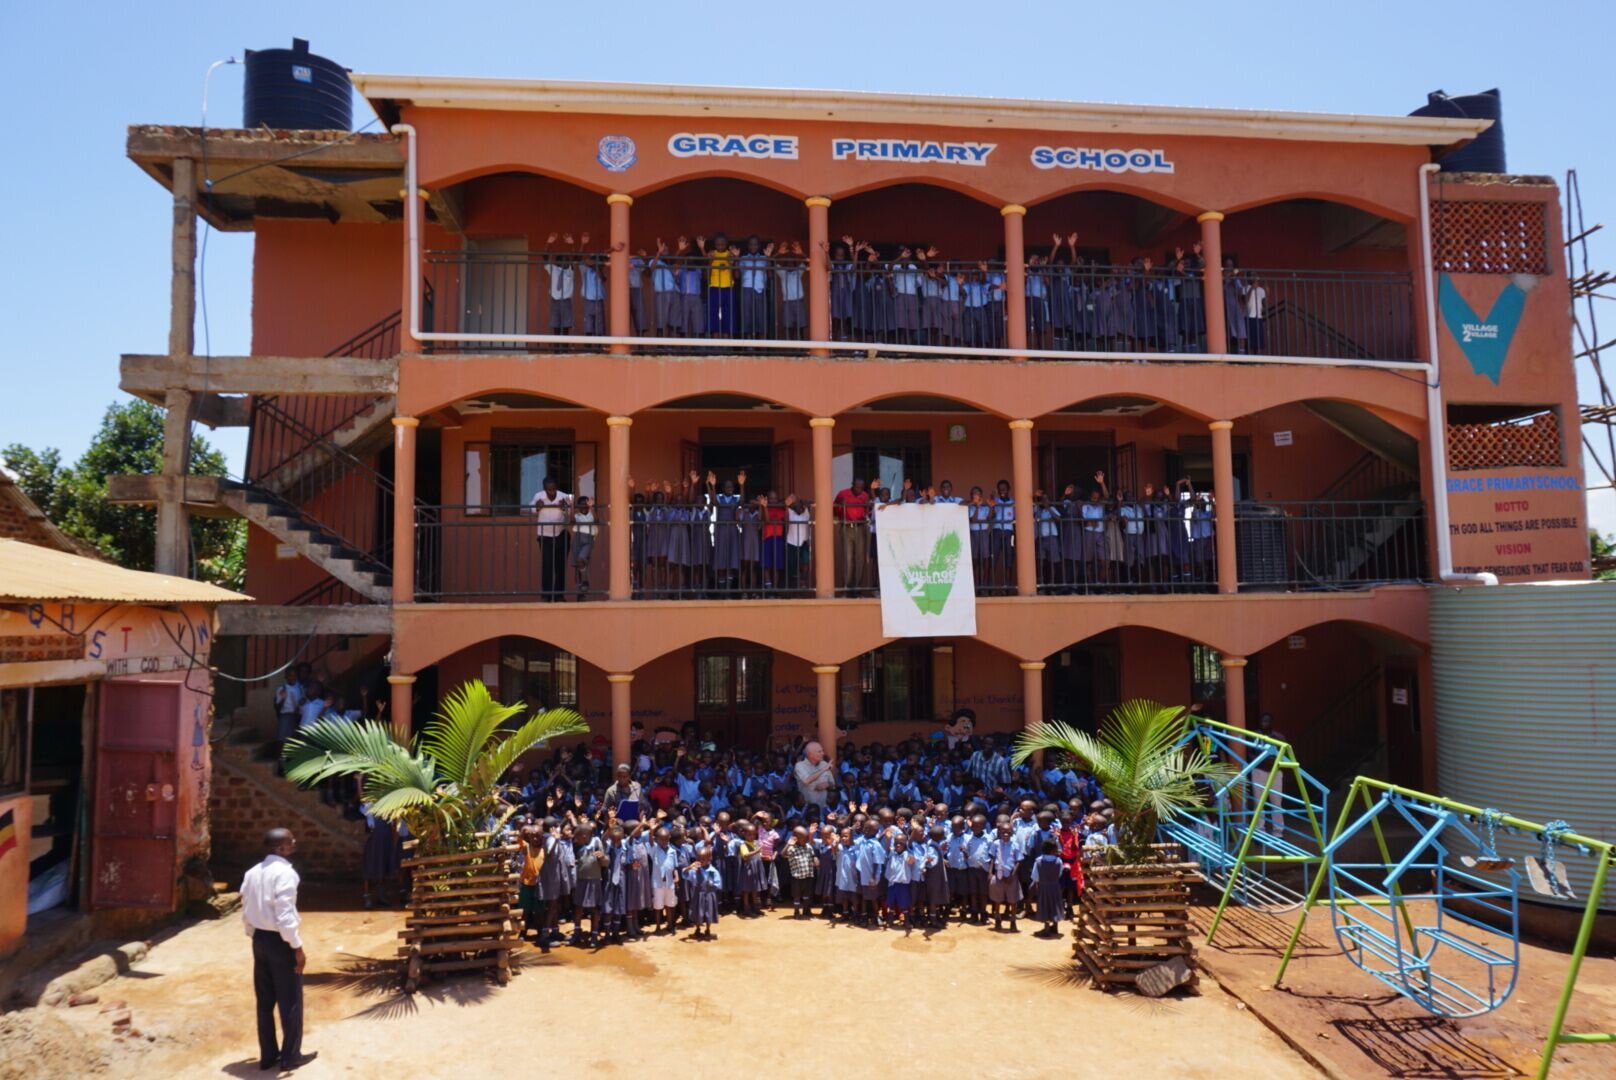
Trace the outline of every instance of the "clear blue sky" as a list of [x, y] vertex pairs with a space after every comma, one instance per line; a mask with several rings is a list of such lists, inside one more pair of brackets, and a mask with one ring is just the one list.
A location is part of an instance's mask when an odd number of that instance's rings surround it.
[[[1319, 3], [965, 3], [653, 3], [484, 2], [474, 5], [283, 0], [276, 4], [0, 3], [0, 83], [9, 102], [0, 195], [8, 251], [0, 273], [9, 358], [0, 441], [59, 446], [70, 461], [82, 450], [105, 406], [116, 398], [119, 353], [161, 351], [166, 347], [169, 209], [165, 192], [123, 157], [125, 128], [135, 122], [194, 124], [200, 119], [203, 74], [210, 62], [253, 48], [286, 47], [294, 35], [310, 39], [316, 51], [360, 71], [840, 88], [1162, 104], [1404, 114], [1439, 87], [1455, 94], [1502, 88], [1510, 170], [1556, 176], [1577, 167], [1589, 219], [1609, 223], [1596, 248], [1596, 263], [1616, 271], [1616, 133], [1609, 96], [1610, 42], [1616, 39], [1616, 6], [1607, 2]], [[214, 234], [210, 237], [206, 276], [211, 344], [215, 353], [245, 353], [249, 344], [251, 236]], [[213, 78], [209, 123], [238, 125], [242, 68], [222, 68]], [[1593, 523], [1616, 533], [1616, 496], [1594, 499]], [[239, 459], [240, 432], [209, 436]], [[1604, 336], [1616, 331], [1616, 304], [1608, 304]]]

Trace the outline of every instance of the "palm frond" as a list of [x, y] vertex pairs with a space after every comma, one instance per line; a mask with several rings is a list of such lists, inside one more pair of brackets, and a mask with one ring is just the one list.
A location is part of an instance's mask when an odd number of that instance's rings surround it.
[[434, 800], [433, 793], [429, 790], [422, 790], [418, 788], [399, 787], [377, 795], [374, 799], [366, 799], [370, 812], [387, 821], [397, 823], [403, 820], [409, 812], [432, 806]]
[[474, 762], [467, 778], [467, 784], [481, 790], [491, 789], [522, 755], [553, 738], [588, 732], [589, 728], [584, 718], [576, 710], [558, 708], [536, 713], [514, 731], [483, 751]]
[[520, 714], [522, 706], [505, 706], [493, 698], [487, 686], [480, 680], [470, 680], [444, 698], [439, 711], [427, 725], [421, 736], [421, 748], [435, 759], [442, 774], [452, 780], [463, 783], [468, 780], [487, 743], [507, 720]]

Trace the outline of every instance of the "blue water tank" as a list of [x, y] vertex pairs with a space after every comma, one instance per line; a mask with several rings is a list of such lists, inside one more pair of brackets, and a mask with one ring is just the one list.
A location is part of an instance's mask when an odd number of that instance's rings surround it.
[[1488, 119], [1495, 122], [1467, 145], [1448, 153], [1438, 160], [1443, 172], [1507, 173], [1503, 127], [1501, 120], [1501, 99], [1499, 90], [1495, 88], [1476, 94], [1451, 97], [1440, 90], [1428, 94], [1428, 104], [1411, 112], [1410, 116], [1473, 119]]
[[352, 125], [352, 88], [346, 68], [330, 60], [311, 53], [307, 40], [293, 39], [292, 49], [246, 50], [242, 127], [250, 129], [265, 126], [274, 129], [309, 130], [349, 130]]

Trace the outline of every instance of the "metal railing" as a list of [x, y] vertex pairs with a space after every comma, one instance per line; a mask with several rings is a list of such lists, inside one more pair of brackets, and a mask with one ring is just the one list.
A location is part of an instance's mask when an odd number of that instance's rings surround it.
[[538, 520], [536, 515], [519, 507], [453, 505], [416, 507], [416, 596], [418, 600], [531, 600], [548, 601], [604, 599], [608, 585], [607, 507], [593, 507], [594, 522]]
[[[390, 560], [393, 484], [376, 469], [297, 419], [268, 399], [257, 399], [254, 404], [254, 422], [267, 447], [296, 447], [274, 464], [248, 469], [244, 479], [265, 497], [277, 500], [359, 553], [384, 564]], [[265, 485], [265, 480], [276, 482], [272, 490]], [[287, 467], [295, 460], [296, 469]]]
[[1225, 272], [1226, 323], [1230, 351], [1256, 355], [1297, 356], [1349, 360], [1405, 360], [1418, 356], [1414, 341], [1413, 280], [1409, 272], [1242, 269]]
[[832, 259], [829, 264], [830, 321], [833, 340], [879, 344], [937, 345], [973, 348], [1006, 348], [1007, 278], [1003, 261], [952, 261], [930, 260], [903, 252], [896, 259], [884, 260], [868, 249], [860, 259]]
[[1034, 508], [1039, 590], [1040, 595], [1066, 595], [1096, 593], [1187, 593], [1215, 591], [1217, 583], [1216, 533], [1211, 506], [1168, 501], [1086, 502], [1067, 500]]
[[[1414, 360], [1412, 275], [1402, 272], [1228, 268], [1224, 277], [1223, 298], [1229, 353], [1351, 360]], [[522, 335], [606, 336], [609, 332], [609, 254], [603, 251], [434, 251], [425, 252], [425, 278], [434, 303], [424, 305], [422, 329], [429, 333], [506, 335], [511, 342], [477, 342], [476, 350], [562, 351], [570, 345], [520, 343]], [[1003, 261], [937, 260], [902, 250], [890, 258], [864, 247], [851, 258], [833, 254], [827, 266], [830, 340], [875, 345], [1006, 349], [1009, 281]], [[1025, 266], [1028, 348], [1064, 352], [1196, 354], [1206, 352], [1206, 300], [1200, 268], [1051, 262], [1037, 257]], [[686, 340], [806, 341], [809, 321], [808, 262], [794, 247], [791, 252], [637, 254], [629, 258], [631, 336], [664, 339], [673, 347]]]
[[1236, 537], [1240, 588], [1251, 591], [1367, 588], [1379, 584], [1423, 582], [1428, 578], [1423, 501], [1323, 501], [1239, 504], [1236, 508]]

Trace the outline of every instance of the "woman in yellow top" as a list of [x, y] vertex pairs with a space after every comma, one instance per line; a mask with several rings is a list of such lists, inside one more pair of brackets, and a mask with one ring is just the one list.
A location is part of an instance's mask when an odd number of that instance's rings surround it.
[[735, 297], [733, 259], [739, 253], [721, 231], [715, 235], [710, 252], [705, 236], [697, 236], [696, 241], [698, 249], [708, 260], [708, 335], [714, 337], [733, 337], [735, 333]]

